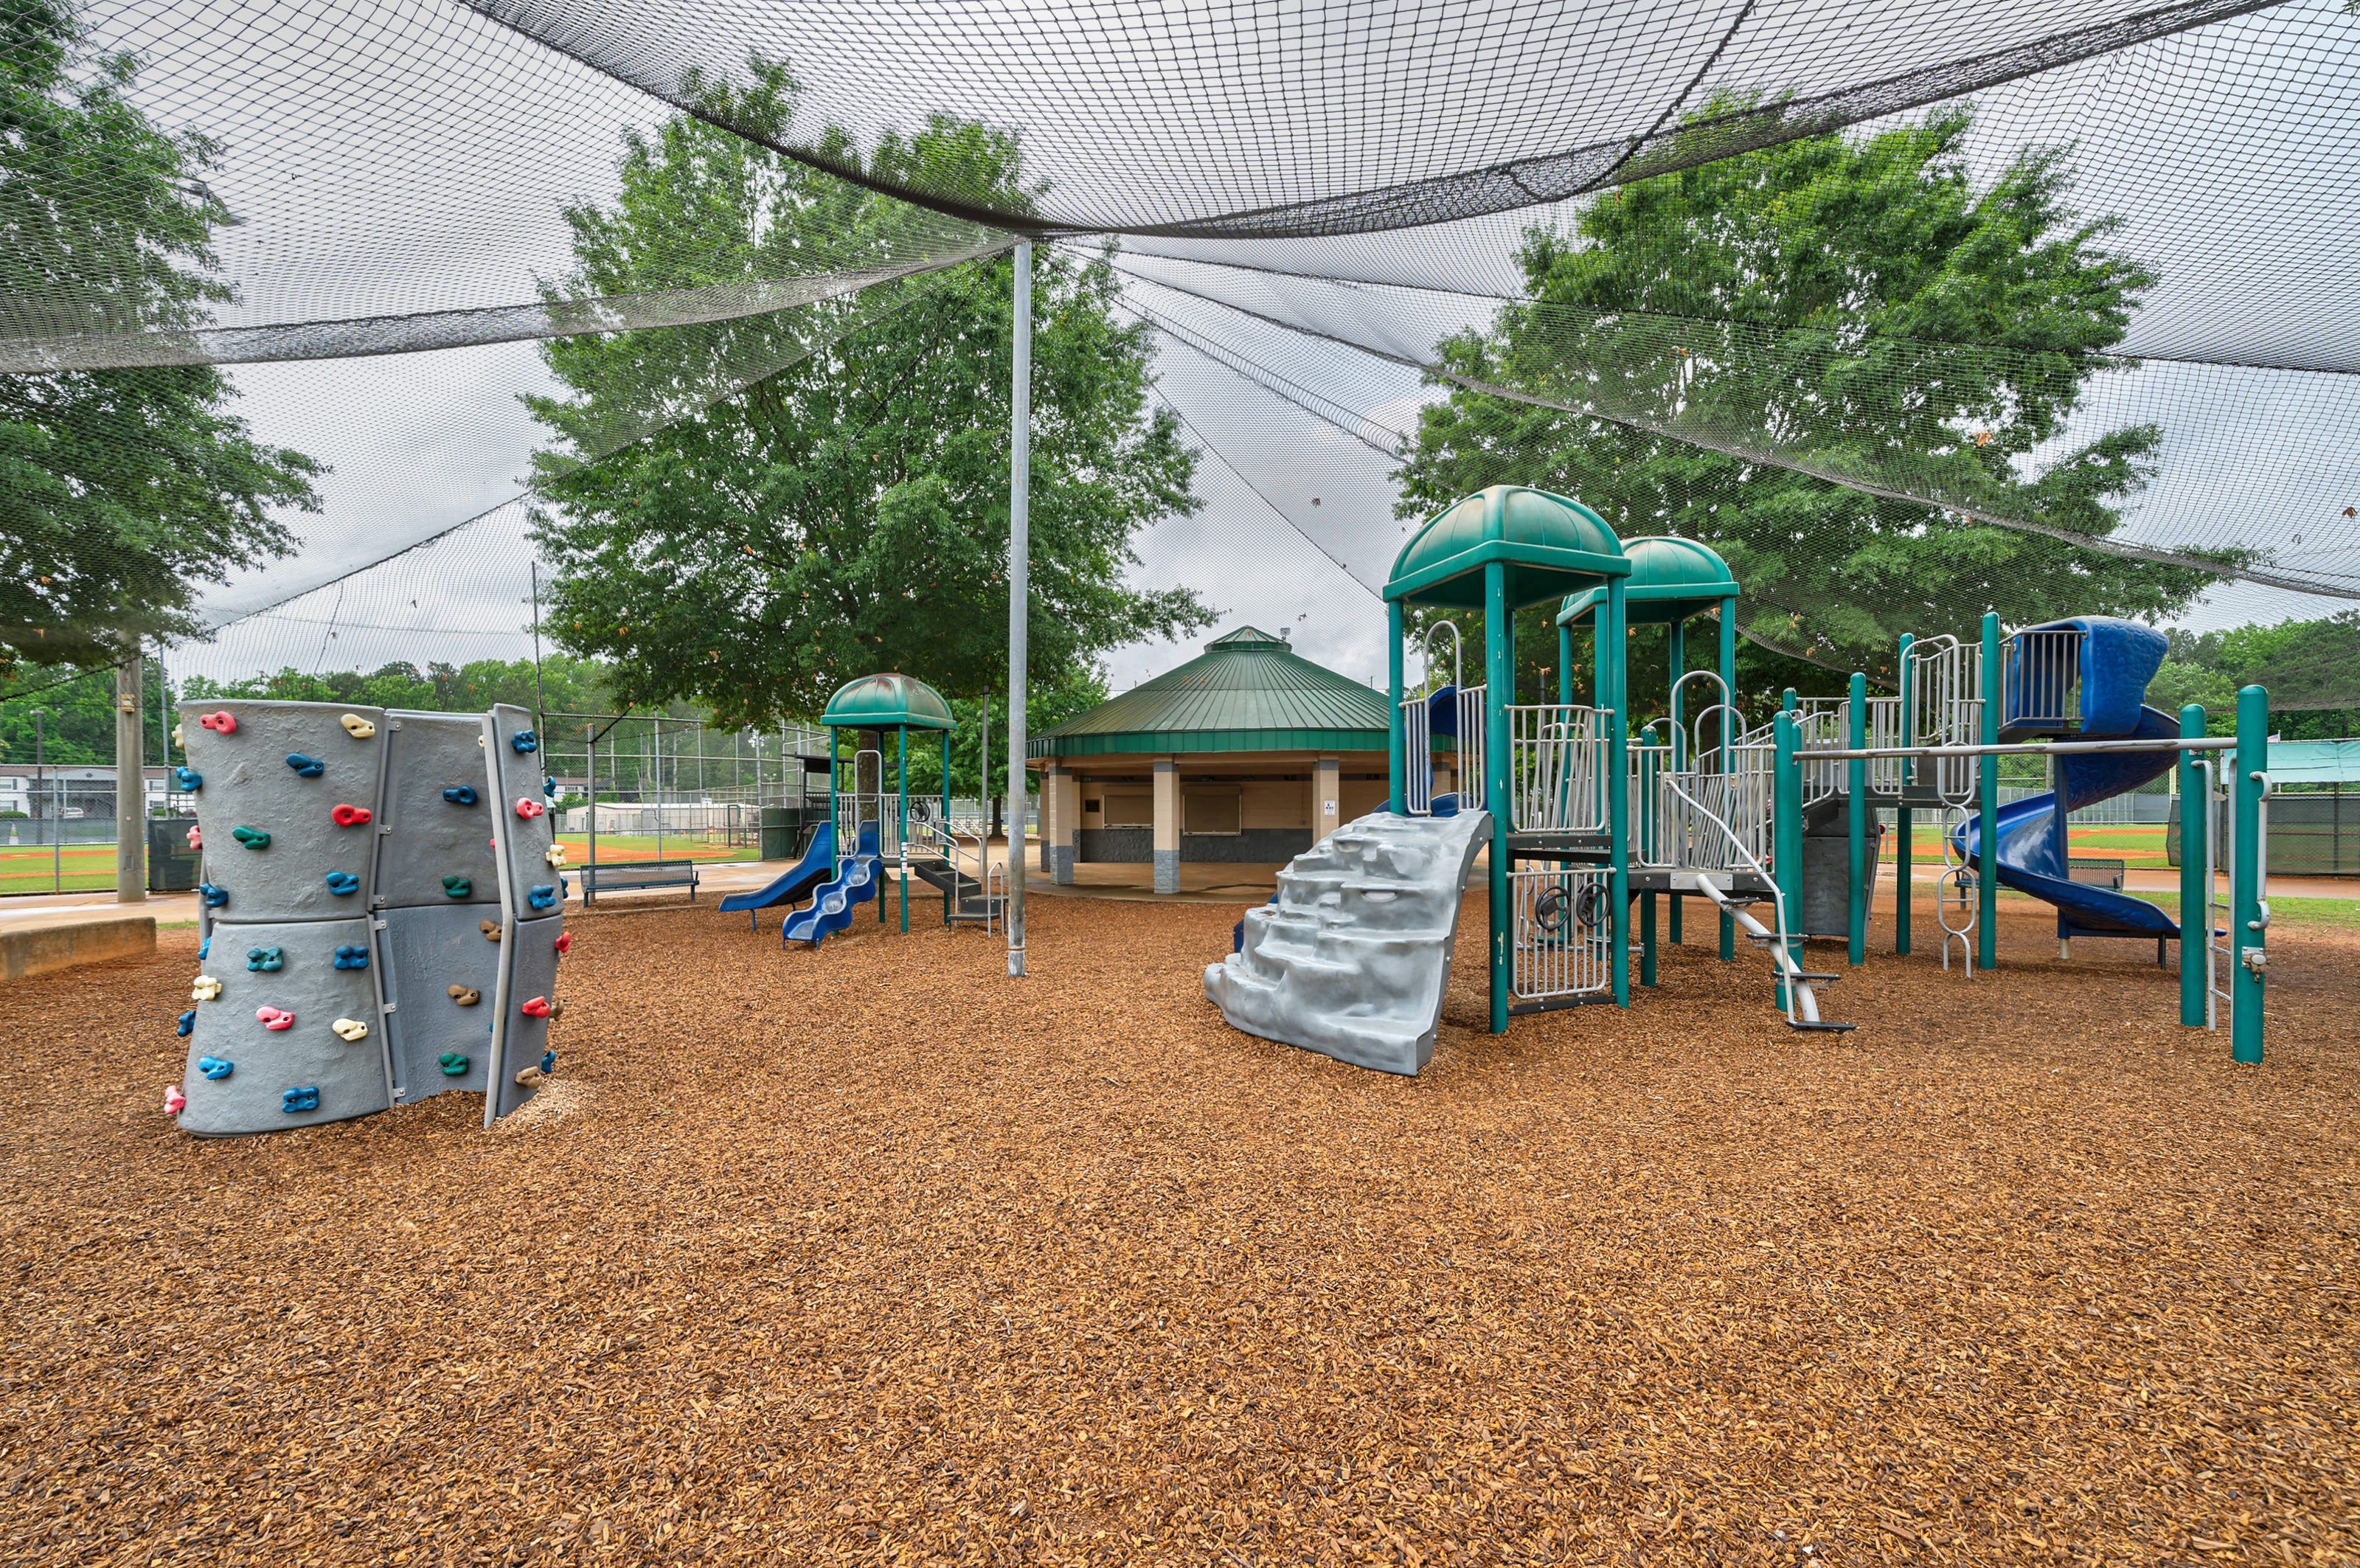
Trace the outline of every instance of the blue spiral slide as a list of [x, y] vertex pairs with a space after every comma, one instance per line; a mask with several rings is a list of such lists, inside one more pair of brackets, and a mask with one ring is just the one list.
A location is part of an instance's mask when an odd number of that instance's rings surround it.
[[[2060, 789], [2001, 807], [1996, 822], [1998, 884], [2038, 898], [2058, 908], [2058, 937], [2088, 936], [2179, 938], [2180, 926], [2154, 904], [2106, 888], [2076, 883], [2070, 877], [2067, 825], [2070, 812], [2132, 790], [2169, 772], [2179, 757], [2174, 747], [2150, 751], [2058, 756], [2051, 763]], [[2178, 718], [2143, 704], [2147, 685], [2161, 664], [2168, 643], [2161, 634], [2139, 623], [2108, 617], [2084, 617], [2048, 623], [2034, 631], [2079, 630], [2079, 725], [2019, 721], [2016, 716], [2049, 708], [2040, 693], [2024, 689], [2029, 676], [2009, 657], [2001, 738], [2012, 741], [2048, 734], [2083, 740], [2125, 739], [2177, 740]], [[1981, 873], [1980, 821], [1973, 815], [1951, 832], [1952, 841]]]
[[748, 911], [753, 928], [759, 929], [759, 918], [751, 912], [774, 905], [797, 903], [814, 887], [835, 876], [835, 837], [833, 821], [820, 825], [804, 856], [796, 865], [760, 889], [732, 894], [721, 900], [718, 908], [725, 912]]

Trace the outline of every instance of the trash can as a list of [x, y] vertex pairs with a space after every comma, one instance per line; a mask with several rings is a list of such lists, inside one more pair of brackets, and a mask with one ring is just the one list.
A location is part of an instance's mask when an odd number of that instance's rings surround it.
[[759, 859], [763, 861], [784, 861], [795, 858], [800, 814], [792, 808], [782, 806], [761, 806], [759, 818]]
[[193, 890], [200, 878], [202, 852], [189, 846], [188, 834], [198, 821], [193, 816], [148, 819], [147, 887], [150, 892], [173, 892]]

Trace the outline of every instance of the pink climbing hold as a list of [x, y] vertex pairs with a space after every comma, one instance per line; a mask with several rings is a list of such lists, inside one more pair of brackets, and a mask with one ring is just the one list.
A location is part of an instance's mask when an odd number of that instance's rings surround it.
[[545, 807], [540, 803], [532, 800], [529, 797], [519, 797], [515, 804], [515, 812], [518, 817], [529, 820], [544, 815]]
[[572, 945], [572, 932], [561, 932], [554, 940], [553, 947], [556, 952], [562, 955], [569, 952]]
[[169, 1116], [177, 1115], [185, 1108], [186, 1101], [179, 1085], [169, 1085], [166, 1090], [164, 1099], [164, 1113]]
[[202, 716], [199, 719], [200, 727], [225, 736], [234, 733], [237, 728], [237, 721], [234, 715], [224, 710]]
[[277, 1031], [290, 1028], [295, 1020], [293, 1013], [268, 1006], [257, 1009], [257, 1017], [268, 1029]]
[[552, 1005], [544, 996], [537, 996], [521, 1004], [520, 1011], [526, 1015], [538, 1018], [545, 1018], [552, 1014]]
[[191, 850], [202, 850], [202, 838], [199, 827], [192, 825], [189, 828], [186, 836], [188, 846]]
[[372, 819], [372, 814], [370, 810], [347, 804], [339, 804], [332, 809], [332, 818], [340, 828], [368, 824]]

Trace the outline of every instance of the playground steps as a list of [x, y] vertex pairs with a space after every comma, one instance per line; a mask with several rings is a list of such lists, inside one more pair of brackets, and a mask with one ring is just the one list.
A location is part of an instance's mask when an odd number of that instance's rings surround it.
[[1489, 837], [1490, 818], [1479, 811], [1445, 817], [1406, 817], [1382, 811], [1342, 827], [1281, 871], [1274, 902], [1246, 912], [1237, 951], [1205, 970], [1204, 990], [1233, 1027], [1375, 1069], [1414, 1075], [1429, 1060], [1455, 940], [1462, 890], [1476, 852]]
[[950, 920], [956, 923], [982, 924], [1000, 917], [1005, 902], [1004, 894], [988, 894], [977, 880], [942, 860], [912, 861], [911, 871], [923, 882], [951, 896]]

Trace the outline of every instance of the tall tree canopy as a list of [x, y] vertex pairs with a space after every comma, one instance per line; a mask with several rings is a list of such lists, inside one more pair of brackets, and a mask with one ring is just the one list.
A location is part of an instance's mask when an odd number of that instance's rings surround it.
[[[2090, 379], [2123, 363], [2095, 354], [2119, 342], [2152, 273], [2104, 247], [2112, 221], [2082, 222], [2070, 208], [2070, 169], [2059, 149], [2022, 151], [1984, 191], [1974, 188], [1961, 148], [1972, 121], [1963, 107], [1861, 140], [1829, 135], [1738, 156], [1633, 184], [1585, 207], [1570, 230], [1529, 229], [1519, 255], [1530, 298], [1445, 345], [1445, 367], [1470, 379], [1615, 415], [1623, 423], [1466, 389], [1428, 408], [1404, 470], [1403, 515], [1418, 517], [1488, 483], [1529, 483], [1581, 498], [1627, 536], [1671, 532], [1709, 542], [1727, 558], [1746, 591], [1747, 628], [1767, 643], [1841, 667], [1888, 668], [1898, 633], [1962, 632], [1987, 606], [2015, 624], [2080, 612], [2155, 617], [2180, 609], [2212, 579], [2198, 571], [2115, 557], [1732, 455], [1773, 452], [1841, 473], [2096, 538], [2116, 528], [2162, 440], [2153, 425], [2071, 435]], [[1727, 450], [1660, 433], [1690, 432]]]
[[[0, 674], [21, 663], [111, 662], [124, 642], [148, 635], [193, 633], [197, 586], [290, 550], [293, 542], [276, 509], [317, 509], [312, 460], [254, 442], [242, 422], [224, 412], [233, 389], [217, 370], [196, 367], [0, 376]], [[211, 247], [211, 230], [231, 216], [200, 180], [219, 151], [205, 137], [161, 131], [126, 99], [137, 65], [129, 56], [82, 58], [71, 7], [61, 0], [31, 0], [0, 8], [0, 280], [23, 331], [61, 336], [98, 331], [167, 331], [202, 323], [208, 306], [232, 297]]]
[[[1004, 257], [869, 291], [860, 300], [749, 319], [707, 334], [630, 333], [551, 342], [542, 352], [574, 396], [533, 404], [566, 444], [539, 455], [538, 538], [558, 569], [543, 623], [563, 647], [610, 660], [619, 701], [694, 700], [729, 724], [814, 714], [846, 679], [897, 668], [962, 697], [1004, 685], [1012, 265]], [[1045, 686], [1075, 684], [1108, 648], [1208, 625], [1211, 616], [1191, 591], [1138, 591], [1122, 581], [1136, 532], [1161, 518], [1193, 510], [1193, 455], [1168, 411], [1152, 410], [1147, 329], [1117, 323], [1112, 268], [1046, 252], [1034, 267], [1030, 679]], [[627, 134], [617, 204], [569, 210], [577, 268], [557, 296], [697, 287], [792, 275], [866, 236], [882, 257], [909, 225], [940, 220], [810, 170], [684, 115], [649, 137]], [[913, 137], [888, 138], [868, 160], [880, 175], [1022, 195], [1013, 138], [939, 116]], [[796, 89], [771, 67], [718, 118], [785, 121]], [[729, 393], [618, 450], [595, 455], [610, 433]]]

